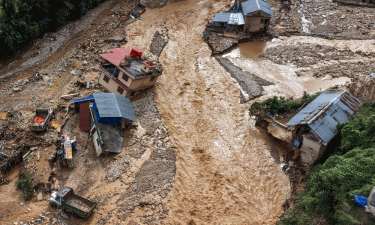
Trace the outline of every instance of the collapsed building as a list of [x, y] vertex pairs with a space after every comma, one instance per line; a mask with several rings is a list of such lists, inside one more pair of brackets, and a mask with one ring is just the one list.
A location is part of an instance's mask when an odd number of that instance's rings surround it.
[[349, 91], [333, 89], [325, 91], [314, 100], [300, 111], [285, 124], [279, 122], [275, 120], [273, 126], [268, 129], [269, 133], [275, 137], [289, 143], [294, 146], [296, 152], [299, 152], [301, 158], [301, 162], [307, 165], [311, 165], [321, 158], [331, 140], [338, 134], [337, 125], [340, 123], [348, 121], [350, 116], [356, 113], [360, 108], [362, 104], [360, 100], [353, 96]]
[[119, 128], [125, 128], [127, 124], [137, 121], [132, 105], [129, 99], [125, 98], [113, 93], [94, 93], [93, 96], [79, 99], [72, 100], [71, 102], [75, 104], [79, 104], [79, 112], [80, 130], [83, 132], [89, 132], [92, 137], [97, 156], [99, 156], [104, 153], [119, 153], [122, 151], [124, 144], [124, 139], [119, 132]]
[[113, 49], [109, 49], [111, 53], [100, 54], [102, 61], [100, 65], [100, 69], [102, 73], [98, 82], [109, 91], [118, 95], [129, 98], [134, 96], [143, 90], [154, 86], [159, 76], [162, 74], [151, 61], [142, 60], [142, 50], [138, 48], [134, 48], [130, 51], [124, 48], [117, 48]]

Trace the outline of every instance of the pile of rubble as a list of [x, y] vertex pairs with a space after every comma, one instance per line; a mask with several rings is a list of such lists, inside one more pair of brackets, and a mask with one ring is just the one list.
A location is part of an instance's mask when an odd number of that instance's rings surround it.
[[364, 7], [345, 6], [335, 2], [320, 0], [315, 1], [313, 0], [290, 0], [285, 2], [290, 2], [287, 7], [279, 1], [272, 0], [270, 4], [275, 13], [275, 19], [271, 21], [271, 29], [272, 34], [277, 36], [295, 34], [301, 34], [315, 36], [320, 36], [332, 39], [373, 39], [375, 36], [375, 27], [372, 21], [373, 21], [374, 17], [372, 8]]

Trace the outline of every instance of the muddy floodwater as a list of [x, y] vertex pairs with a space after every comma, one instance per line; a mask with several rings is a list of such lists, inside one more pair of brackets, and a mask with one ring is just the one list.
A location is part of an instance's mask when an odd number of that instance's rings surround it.
[[[164, 69], [163, 75], [159, 78], [160, 83], [156, 89], [156, 101], [164, 123], [174, 144], [177, 157], [177, 165], [175, 184], [170, 195], [169, 215], [166, 221], [170, 224], [186, 223], [193, 224], [274, 224], [283, 212], [282, 204], [289, 197], [290, 187], [288, 178], [270, 156], [267, 143], [263, 141], [249, 117], [248, 111], [250, 104], [239, 104], [239, 89], [228, 74], [211, 55], [210, 49], [201, 37], [208, 19], [213, 17], [216, 12], [222, 10], [228, 2], [220, 2], [191, 0], [168, 5], [161, 9], [150, 10], [138, 21], [129, 26], [127, 32], [129, 36], [126, 47], [136, 46], [147, 49], [156, 30], [162, 26], [168, 29], [169, 41], [160, 56], [160, 61], [163, 65]], [[252, 55], [251, 50], [246, 55]]]
[[[296, 66], [292, 62], [285, 64], [280, 64], [273, 62], [268, 59], [260, 56], [269, 48], [276, 48], [280, 46], [302, 46], [306, 44], [311, 44], [319, 46], [328, 46], [337, 48], [339, 50], [349, 50], [353, 52], [359, 51], [368, 52], [372, 52], [375, 50], [373, 46], [374, 41], [354, 41], [350, 40], [332, 41], [320, 38], [304, 37], [293, 37], [287, 37], [277, 38], [267, 42], [260, 42], [242, 43], [232, 50], [221, 56], [228, 58], [237, 66], [275, 84], [273, 85], [264, 87], [265, 90], [260, 100], [262, 100], [275, 95], [287, 97], [301, 97], [304, 91], [311, 94], [338, 85], [343, 85], [352, 80], [348, 77], [333, 77], [329, 75], [320, 76], [320, 77], [313, 76], [313, 70], [322, 66], [332, 65], [336, 63], [348, 62], [349, 60], [338, 61], [333, 60], [314, 65], [308, 65], [303, 68]], [[306, 75], [302, 76], [298, 76], [298, 71], [304, 71]], [[359, 58], [355, 58], [351, 61], [359, 60]], [[370, 46], [368, 49], [365, 45]], [[300, 57], [303, 57], [302, 52]], [[312, 52], [316, 50], [311, 49]]]
[[[125, 135], [127, 146], [120, 155], [112, 158], [97, 157], [92, 150], [88, 135], [78, 132], [78, 114], [70, 116], [69, 120], [61, 120], [61, 124], [65, 124], [63, 131], [79, 138], [83, 147], [76, 157], [77, 165], [73, 170], [58, 170], [55, 184], [71, 186], [78, 192], [98, 201], [96, 212], [86, 223], [91, 224], [144, 224], [152, 222], [170, 224], [275, 224], [284, 212], [284, 204], [291, 196], [290, 176], [284, 174], [280, 167], [283, 157], [279, 154], [280, 146], [255, 127], [255, 122], [249, 115], [249, 108], [254, 101], [262, 101], [270, 97], [279, 96], [299, 98], [306, 92], [311, 94], [334, 86], [343, 87], [358, 73], [367, 74], [365, 65], [372, 65], [375, 48], [375, 40], [332, 40], [303, 36], [278, 37], [267, 42], [258, 41], [241, 44], [221, 56], [234, 67], [239, 68], [265, 81], [259, 89], [261, 96], [242, 104], [240, 98], [241, 87], [212, 55], [211, 49], [202, 37], [208, 21], [218, 12], [229, 10], [231, 0], [212, 1], [208, 0], [188, 0], [175, 3], [168, 3], [164, 8], [149, 9], [138, 19], [122, 24], [115, 30], [118, 36], [127, 36], [123, 46], [129, 49], [136, 47], [144, 50], [143, 56], [149, 60], [159, 62], [163, 67], [163, 74], [158, 79], [156, 87], [144, 93], [148, 97], [132, 100], [140, 123]], [[67, 46], [74, 45], [80, 40], [86, 40], [82, 47], [69, 53], [75, 61], [70, 62], [71, 68], [55, 62], [58, 56], [50, 58], [43, 65], [52, 65], [50, 74], [46, 75], [45, 81], [33, 82], [22, 91], [13, 94], [11, 85], [2, 95], [9, 96], [1, 103], [9, 107], [16, 105], [16, 109], [33, 109], [40, 102], [53, 104], [71, 90], [82, 91], [83, 87], [75, 87], [73, 83], [79, 79], [75, 74], [86, 63], [82, 77], [91, 81], [99, 77], [99, 72], [90, 71], [98, 65], [94, 57], [88, 58], [82, 56], [88, 54], [97, 56], [97, 50], [106, 50], [115, 46], [106, 38], [116, 36], [107, 32], [113, 22], [113, 15], [108, 14], [107, 22], [101, 28], [100, 32], [93, 28], [85, 34], [95, 38], [93, 42], [82, 38], [74, 38]], [[42, 211], [50, 210], [47, 201], [29, 202], [32, 213], [26, 214], [19, 203], [23, 201], [22, 192], [13, 187], [19, 170], [11, 171], [11, 183], [0, 191], [0, 202], [18, 209], [12, 211], [0, 206], [0, 212], [6, 212], [8, 221], [17, 221], [22, 214], [25, 221], [35, 217]], [[44, 95], [36, 96], [29, 94], [34, 88]], [[1, 109], [0, 119], [6, 117], [5, 110]], [[18, 75], [18, 79], [30, 76], [25, 73]], [[71, 219], [69, 224], [80, 224], [75, 220]], [[63, 71], [56, 77], [55, 70]], [[56, 54], [69, 56], [63, 51]], [[85, 89], [87, 95], [93, 91]], [[51, 148], [42, 152], [55, 151]], [[159, 43], [155, 48], [154, 42]]]

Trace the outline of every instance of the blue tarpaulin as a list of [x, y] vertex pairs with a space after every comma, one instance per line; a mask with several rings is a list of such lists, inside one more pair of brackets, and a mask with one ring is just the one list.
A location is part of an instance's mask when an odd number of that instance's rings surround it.
[[364, 207], [368, 204], [367, 203], [368, 198], [363, 196], [357, 195], [353, 196], [355, 197], [355, 201], [357, 204], [358, 205], [362, 207]]

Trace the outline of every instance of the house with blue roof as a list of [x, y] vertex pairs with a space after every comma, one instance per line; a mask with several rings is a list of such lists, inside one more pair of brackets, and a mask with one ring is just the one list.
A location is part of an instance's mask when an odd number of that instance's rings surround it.
[[232, 11], [224, 13], [217, 13], [214, 18], [213, 21], [214, 26], [220, 28], [224, 28], [228, 31], [237, 31], [252, 32], [267, 31], [268, 27], [270, 23], [270, 19], [273, 17], [273, 13], [271, 9], [269, 4], [262, 0], [245, 0], [247, 1], [240, 0], [236, 0]]
[[266, 2], [262, 0], [248, 0], [241, 3], [242, 11], [245, 20], [244, 31], [245, 32], [255, 32], [264, 31], [266, 32], [270, 23], [270, 19], [273, 17], [273, 13], [269, 4]]
[[294, 116], [286, 125], [287, 129], [293, 133], [291, 135], [292, 141], [296, 147], [300, 149], [301, 161], [307, 165], [311, 165], [319, 159], [323, 154], [327, 146], [334, 137], [338, 134], [337, 125], [340, 123], [348, 121], [350, 116], [356, 113], [360, 109], [362, 102], [355, 97], [349, 92], [345, 90], [331, 89], [324, 92]]
[[137, 121], [132, 105], [129, 99], [126, 98], [113, 93], [94, 93], [93, 96], [72, 100], [71, 102], [75, 104], [80, 104], [79, 110], [80, 112], [79, 116], [80, 130], [84, 132], [89, 131], [91, 136], [92, 136], [95, 149], [98, 156], [105, 152], [119, 153], [122, 151], [124, 144], [124, 139], [120, 132], [122, 128], [126, 127], [126, 124]]

